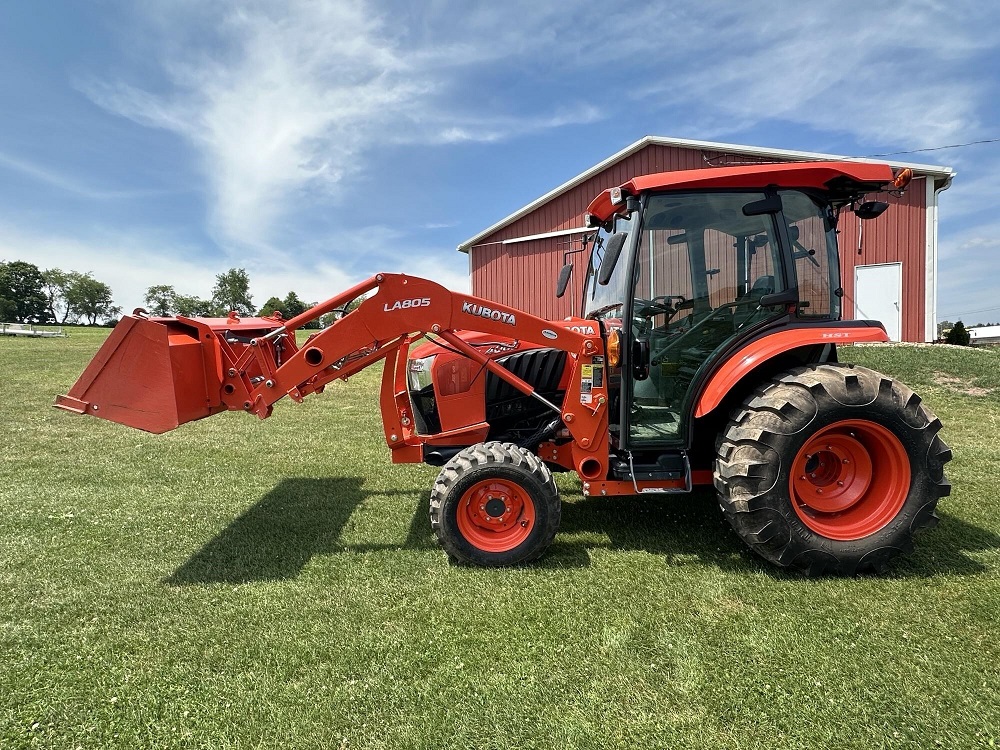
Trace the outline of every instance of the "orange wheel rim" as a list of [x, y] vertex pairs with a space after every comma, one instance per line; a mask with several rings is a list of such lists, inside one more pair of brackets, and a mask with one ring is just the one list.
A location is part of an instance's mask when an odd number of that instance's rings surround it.
[[464, 493], [458, 504], [456, 518], [459, 531], [468, 542], [482, 551], [499, 553], [515, 549], [530, 535], [536, 521], [535, 506], [527, 492], [516, 483], [498, 479], [478, 481]]
[[795, 512], [808, 528], [828, 538], [839, 540], [856, 540], [874, 533], [885, 526], [898, 514], [909, 492], [911, 472], [909, 459], [899, 438], [884, 426], [865, 420], [843, 420], [830, 425], [809, 438], [796, 455], [791, 465], [790, 494]]

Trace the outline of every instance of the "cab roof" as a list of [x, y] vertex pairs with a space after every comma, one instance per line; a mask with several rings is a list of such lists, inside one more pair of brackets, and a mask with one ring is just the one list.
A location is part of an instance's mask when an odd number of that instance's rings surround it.
[[[782, 188], [807, 188], [831, 191], [837, 194], [878, 191], [893, 181], [893, 169], [886, 164], [838, 161], [822, 162], [772, 163], [743, 166], [673, 171], [635, 177], [619, 186], [622, 191], [635, 196], [646, 191], [765, 188], [771, 186]], [[620, 207], [611, 203], [611, 188], [596, 196], [586, 211], [603, 222], [610, 218]]]

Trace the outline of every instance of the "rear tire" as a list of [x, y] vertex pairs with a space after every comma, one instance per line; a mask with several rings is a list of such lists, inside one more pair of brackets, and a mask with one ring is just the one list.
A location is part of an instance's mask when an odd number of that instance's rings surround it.
[[941, 423], [909, 388], [867, 368], [849, 365], [825, 364], [792, 370], [756, 391], [735, 414], [718, 441], [714, 480], [723, 512], [739, 536], [759, 555], [781, 567], [799, 568], [810, 576], [824, 573], [851, 575], [868, 570], [883, 571], [891, 558], [911, 550], [914, 531], [937, 522], [934, 511], [939, 499], [951, 493], [942, 468], [953, 455], [939, 435]]
[[536, 455], [511, 443], [490, 442], [466, 448], [452, 458], [442, 469], [432, 489], [430, 501], [431, 526], [441, 545], [454, 560], [464, 563], [494, 567], [521, 564], [538, 558], [553, 541], [561, 520], [561, 503], [551, 472]]

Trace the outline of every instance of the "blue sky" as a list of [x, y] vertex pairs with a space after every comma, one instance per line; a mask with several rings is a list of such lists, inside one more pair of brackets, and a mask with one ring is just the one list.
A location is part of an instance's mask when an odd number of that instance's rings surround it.
[[[457, 244], [646, 134], [852, 155], [919, 149], [1000, 137], [1000, 6], [981, 2], [668, 2], [609, 6], [585, 2], [425, 3], [300, 0], [281, 2], [51, 2], [8, 3], [0, 31], [0, 258], [90, 272], [110, 284], [125, 311], [141, 304], [145, 287], [167, 282], [183, 293], [208, 296], [216, 274], [238, 265], [249, 271], [255, 303], [294, 290], [304, 299], [321, 300], [380, 270], [409, 272], [467, 290], [467, 261]], [[895, 158], [955, 167], [959, 177], [941, 199], [939, 315], [972, 322], [1000, 319], [1000, 190], [1000, 142]]]

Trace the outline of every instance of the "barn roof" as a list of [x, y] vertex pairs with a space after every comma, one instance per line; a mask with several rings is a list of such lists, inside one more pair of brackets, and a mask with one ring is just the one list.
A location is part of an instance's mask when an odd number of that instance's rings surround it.
[[790, 161], [844, 161], [879, 164], [889, 164], [894, 167], [909, 167], [918, 175], [929, 176], [947, 186], [954, 177], [954, 170], [948, 167], [871, 158], [850, 157], [820, 153], [674, 138], [658, 136], [646, 136], [547, 193], [460, 244], [457, 249], [467, 253], [471, 247], [512, 223], [633, 154], [651, 145], [696, 149], [720, 153], [782, 159]]

